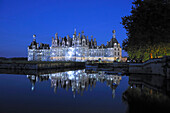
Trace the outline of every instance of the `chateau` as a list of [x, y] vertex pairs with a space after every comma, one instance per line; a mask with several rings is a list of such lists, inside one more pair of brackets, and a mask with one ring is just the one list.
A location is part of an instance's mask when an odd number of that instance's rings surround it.
[[67, 37], [61, 38], [63, 37], [58, 37], [58, 33], [55, 34], [55, 38], [52, 37], [52, 43], [51, 47], [47, 44], [40, 43], [40, 44], [36, 42], [35, 35], [33, 35], [34, 38], [30, 46], [28, 46], [28, 61], [80, 61], [80, 62], [96, 60], [107, 61], [113, 61], [118, 59], [121, 60], [122, 54], [122, 50], [115, 36], [115, 30], [113, 30], [113, 35], [110, 41], [108, 41], [106, 45], [102, 44], [103, 45], [99, 46], [98, 47], [97, 42], [95, 37], [94, 40], [92, 35], [90, 40], [88, 36], [85, 36], [83, 31], [77, 35], [76, 30], [76, 28], [74, 32], [72, 39], [68, 34]]

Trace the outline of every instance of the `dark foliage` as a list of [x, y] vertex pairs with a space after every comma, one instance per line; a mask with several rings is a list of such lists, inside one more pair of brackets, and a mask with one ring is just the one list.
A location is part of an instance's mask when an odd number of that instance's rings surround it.
[[123, 41], [123, 49], [127, 52], [128, 52], [130, 58], [140, 59], [147, 60], [151, 57], [155, 57], [166, 55], [170, 55], [170, 7], [170, 3], [166, 2], [164, 1], [166, 0], [136, 0], [131, 4], [133, 4], [131, 12], [131, 15], [123, 17], [122, 19], [122, 23], [127, 32], [127, 34], [128, 38]]

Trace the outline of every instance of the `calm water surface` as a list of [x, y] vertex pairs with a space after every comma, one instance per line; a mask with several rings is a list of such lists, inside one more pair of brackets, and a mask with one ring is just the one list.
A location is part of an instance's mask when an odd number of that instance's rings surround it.
[[63, 113], [67, 112], [67, 113], [71, 112], [78, 113], [111, 113], [115, 112], [120, 113], [126, 112], [127, 106], [122, 100], [122, 94], [128, 87], [128, 77], [126, 76], [111, 75], [107, 75], [103, 72], [91, 73], [86, 73], [84, 69], [83, 70], [69, 71], [65, 72], [61, 72], [50, 74], [45, 74], [37, 76], [31, 75], [26, 75], [4, 74], [0, 74], [0, 112], [5, 113], [11, 113], [26, 112], [31, 113], [36, 112], [46, 113], [44, 112], [55, 113]]
[[[169, 82], [165, 81], [164, 77], [158, 76], [143, 76], [139, 75], [123, 76], [115, 74], [107, 74], [103, 71], [93, 72], [89, 72], [84, 69], [79, 70], [69, 71], [63, 72], [59, 72], [47, 74], [28, 75], [6, 74], [0, 74], [0, 113], [39, 113], [37, 112], [46, 113], [94, 113], [114, 113], [139, 112], [148, 109], [147, 107], [141, 107], [138, 100], [143, 100], [137, 98], [143, 98], [143, 93], [145, 100], [147, 96], [148, 101], [152, 101], [157, 102], [157, 100], [162, 102], [169, 99], [168, 94], [169, 96]], [[124, 101], [128, 98], [129, 101]], [[157, 105], [153, 105], [154, 108]]]

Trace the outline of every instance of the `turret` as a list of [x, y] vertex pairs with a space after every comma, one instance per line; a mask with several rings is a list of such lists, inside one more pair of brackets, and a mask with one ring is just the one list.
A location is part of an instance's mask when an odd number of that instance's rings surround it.
[[115, 35], [116, 31], [114, 29], [112, 32], [113, 34], [110, 45], [112, 47], [117, 47], [118, 42]]
[[37, 44], [39, 43], [37, 43], [35, 38], [36, 36], [37, 35], [33, 35], [33, 42], [32, 40], [30, 47], [29, 45], [29, 49], [37, 49]]

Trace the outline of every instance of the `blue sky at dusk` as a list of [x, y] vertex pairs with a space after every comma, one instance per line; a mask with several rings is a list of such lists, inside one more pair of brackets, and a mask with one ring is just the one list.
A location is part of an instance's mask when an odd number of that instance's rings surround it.
[[[133, 0], [0, 0], [0, 57], [27, 57], [27, 48], [30, 44], [33, 39], [31, 35], [35, 34], [37, 35], [36, 39], [38, 43], [39, 42], [46, 43], [51, 45], [52, 36], [54, 37], [55, 33], [57, 32], [59, 36], [63, 37], [69, 34], [71, 38], [76, 27], [78, 33], [83, 30], [86, 36], [92, 36], [97, 39], [98, 45], [105, 44], [112, 38], [112, 30], [115, 29], [116, 31], [116, 37], [120, 44], [122, 44], [123, 39], [127, 38], [125, 29], [123, 27], [120, 23], [123, 16], [130, 15], [131, 8]], [[123, 56], [127, 55], [124, 51]]]

